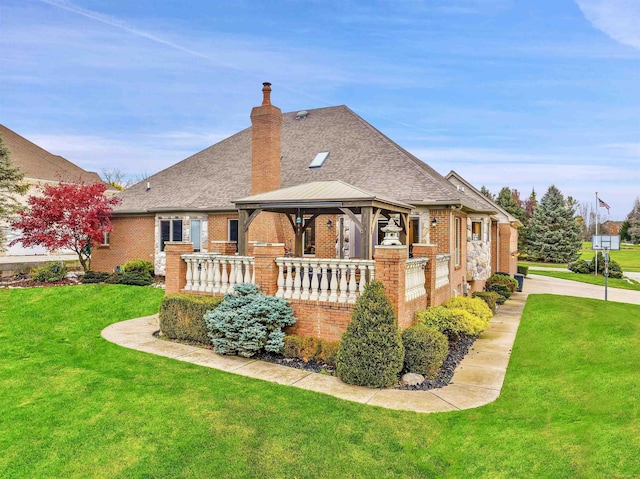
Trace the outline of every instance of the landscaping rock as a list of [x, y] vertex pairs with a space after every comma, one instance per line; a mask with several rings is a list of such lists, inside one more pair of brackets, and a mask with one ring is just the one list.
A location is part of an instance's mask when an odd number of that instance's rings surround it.
[[425, 379], [422, 375], [414, 373], [406, 373], [402, 376], [401, 381], [401, 383], [406, 385], [413, 386], [423, 383]]

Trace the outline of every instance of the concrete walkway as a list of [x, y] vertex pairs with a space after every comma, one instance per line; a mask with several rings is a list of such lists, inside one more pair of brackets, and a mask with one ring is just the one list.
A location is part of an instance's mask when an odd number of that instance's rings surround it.
[[107, 340], [125, 347], [250, 377], [331, 395], [342, 399], [394, 409], [427, 413], [458, 410], [478, 407], [494, 401], [500, 394], [515, 337], [527, 295], [523, 293], [516, 293], [499, 311], [491, 322], [489, 327], [475, 342], [468, 354], [458, 366], [450, 384], [445, 387], [428, 391], [416, 391], [392, 389], [377, 389], [348, 385], [335, 377], [287, 367], [262, 361], [234, 356], [221, 356], [208, 349], [157, 339], [152, 334], [159, 329], [157, 315], [134, 319], [110, 325], [102, 331], [102, 336]]
[[[604, 300], [605, 294], [605, 290], [604, 286], [594, 285], [572, 281], [538, 275], [530, 272], [525, 279], [524, 288], [529, 294], [553, 294], [578, 297], [592, 298]], [[619, 302], [634, 304], [640, 304], [640, 291], [628, 290], [613, 288], [608, 288], [608, 301]]]

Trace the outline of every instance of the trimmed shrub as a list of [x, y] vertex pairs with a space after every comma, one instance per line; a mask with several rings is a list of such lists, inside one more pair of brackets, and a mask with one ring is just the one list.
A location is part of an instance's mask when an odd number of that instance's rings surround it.
[[515, 279], [504, 273], [494, 273], [486, 282], [485, 286], [485, 290], [490, 291], [494, 290], [491, 287], [495, 284], [506, 285], [512, 294], [518, 289], [518, 283]]
[[34, 268], [31, 273], [33, 281], [44, 282], [55, 282], [65, 278], [67, 273], [66, 268], [62, 262], [57, 263], [49, 263], [41, 267]]
[[114, 273], [110, 275], [106, 278], [104, 282], [108, 284], [123, 284], [128, 285], [147, 286], [153, 284], [153, 278], [144, 272], [134, 271], [129, 272], [119, 273]]
[[287, 335], [284, 339], [284, 345], [282, 353], [285, 358], [297, 358], [307, 362], [312, 360], [325, 363], [330, 366], [335, 366], [336, 362], [336, 357], [339, 346], [339, 342], [331, 342], [312, 337], [305, 337], [297, 335]]
[[401, 337], [392, 306], [385, 294], [383, 284], [378, 281], [373, 281], [365, 287], [363, 292], [357, 300], [352, 315], [352, 319], [342, 337], [336, 361], [336, 373], [345, 383], [373, 387], [389, 387], [397, 383], [397, 376], [402, 370], [404, 359], [404, 350]]
[[137, 260], [127, 261], [123, 266], [122, 270], [125, 272], [136, 272], [145, 273], [149, 275], [149, 276], [153, 276], [154, 272], [154, 265], [150, 261], [138, 259]]
[[[501, 296], [504, 297], [505, 301], [509, 299], [512, 294], [512, 292], [508, 286], [507, 285], [495, 283], [490, 286], [489, 291], [491, 291], [497, 293]], [[504, 301], [500, 302], [498, 299], [498, 304], [502, 304], [505, 302]]]
[[584, 260], [580, 259], [572, 263], [571, 264], [569, 269], [573, 272], [575, 273], [584, 274], [588, 274], [590, 269], [588, 263]]
[[402, 340], [405, 351], [404, 362], [404, 371], [421, 374], [430, 379], [435, 378], [448, 353], [448, 341], [444, 334], [434, 328], [430, 328], [421, 324], [418, 324], [406, 329], [402, 334]]
[[498, 298], [502, 298], [503, 300], [506, 299], [499, 294], [495, 292], [483, 291], [477, 291], [472, 293], [472, 298], [478, 298], [484, 301], [491, 310], [495, 312], [497, 307], [498, 302]]
[[468, 311], [476, 316], [488, 325], [489, 321], [493, 318], [493, 312], [482, 299], [470, 297], [464, 297], [460, 296], [458, 297], [454, 297], [447, 301], [443, 306], [451, 309], [454, 308], [460, 308]]
[[222, 301], [222, 297], [206, 296], [199, 296], [180, 293], [165, 296], [159, 311], [159, 317], [160, 329], [169, 339], [176, 339], [194, 341], [204, 344], [210, 344], [210, 340], [204, 318], [205, 313], [215, 309]]
[[488, 323], [466, 310], [461, 308], [449, 308], [442, 306], [436, 306], [417, 313], [417, 323], [436, 329], [444, 334], [451, 340], [456, 340], [462, 335], [468, 335], [477, 336], [486, 328]]
[[109, 278], [110, 274], [106, 272], [99, 272], [88, 270], [83, 276], [81, 280], [82, 283], [100, 283], [105, 282], [107, 278]]
[[205, 322], [216, 353], [227, 355], [235, 354], [245, 357], [250, 357], [263, 350], [277, 353], [283, 350], [285, 334], [282, 329], [295, 323], [295, 319], [292, 313], [292, 309], [284, 299], [268, 296], [258, 292], [258, 286], [250, 284], [235, 284], [235, 294], [226, 294], [220, 305], [213, 311], [208, 312], [205, 316]]
[[[604, 274], [604, 266], [605, 264], [603, 252], [599, 251], [594, 256], [589, 266], [589, 271], [593, 273], [595, 270], [595, 260], [597, 255], [598, 269], [598, 274]], [[622, 269], [619, 264], [619, 263], [614, 260], [610, 259], [609, 264], [609, 277], [618, 279], [623, 277], [623, 273]]]
[[526, 277], [528, 274], [529, 266], [523, 265], [518, 265], [517, 267], [517, 271], [518, 273], [523, 275]]

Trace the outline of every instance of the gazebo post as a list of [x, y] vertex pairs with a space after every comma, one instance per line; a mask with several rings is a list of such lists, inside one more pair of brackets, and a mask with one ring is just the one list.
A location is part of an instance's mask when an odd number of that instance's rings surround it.
[[372, 227], [371, 229], [373, 211], [373, 207], [361, 207], [361, 225], [362, 229], [360, 233], [361, 251], [361, 255], [363, 259], [369, 260], [373, 259], [372, 236]]
[[238, 236], [238, 254], [241, 256], [246, 256], [248, 249], [248, 241], [249, 211], [242, 209], [238, 211], [239, 215]]

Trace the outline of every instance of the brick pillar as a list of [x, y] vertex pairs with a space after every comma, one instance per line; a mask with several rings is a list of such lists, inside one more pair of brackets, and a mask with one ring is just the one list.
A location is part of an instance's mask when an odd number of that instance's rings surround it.
[[278, 268], [275, 262], [275, 258], [284, 256], [284, 243], [255, 243], [253, 246], [253, 255], [255, 259], [255, 279], [256, 283], [259, 287], [260, 291], [272, 297], [277, 291], [277, 286]]
[[165, 293], [167, 295], [179, 292], [186, 286], [186, 274], [187, 268], [186, 263], [181, 257], [182, 254], [186, 254], [193, 253], [193, 244], [190, 242], [166, 242], [165, 247], [166, 260]]
[[436, 267], [437, 245], [427, 244], [419, 243], [421, 244], [413, 244], [413, 257], [424, 257], [428, 258], [428, 262], [425, 268], [425, 288], [427, 296], [427, 306], [433, 306], [435, 298]]
[[375, 249], [375, 279], [381, 281], [384, 286], [386, 294], [392, 305], [397, 318], [399, 327], [403, 329], [411, 325], [413, 321], [412, 317], [407, 318], [405, 312], [405, 294], [406, 272], [406, 263], [408, 255], [408, 248], [406, 245], [392, 246], [384, 246], [378, 245]]
[[228, 256], [236, 254], [236, 249], [237, 245], [236, 242], [228, 241], [222, 241], [212, 240], [210, 247], [210, 252], [217, 253]]

